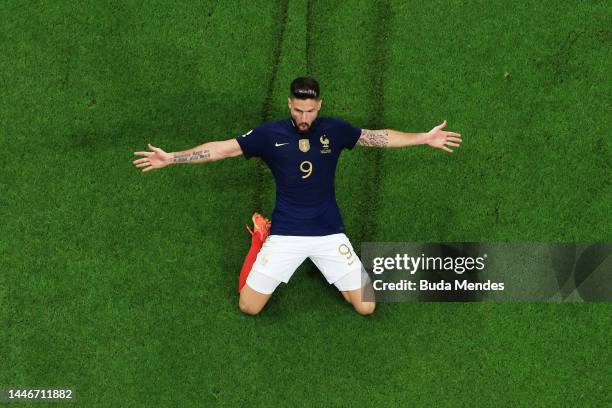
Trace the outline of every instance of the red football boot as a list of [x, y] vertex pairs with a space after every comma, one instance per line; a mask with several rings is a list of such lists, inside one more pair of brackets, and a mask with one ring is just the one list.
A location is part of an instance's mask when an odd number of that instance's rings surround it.
[[246, 227], [252, 237], [251, 246], [244, 261], [239, 277], [238, 292], [242, 289], [246, 281], [258, 254], [265, 240], [268, 236], [270, 232], [271, 222], [260, 214], [256, 212], [252, 215], [252, 219], [254, 226], [252, 231], [247, 224]]

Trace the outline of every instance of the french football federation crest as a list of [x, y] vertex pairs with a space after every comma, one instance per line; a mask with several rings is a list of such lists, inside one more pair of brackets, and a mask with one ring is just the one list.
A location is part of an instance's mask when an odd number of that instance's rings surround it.
[[310, 146], [309, 139], [300, 139], [299, 142], [299, 147], [300, 151], [304, 152], [308, 152], [310, 148]]
[[326, 135], [322, 135], [320, 138], [320, 141], [322, 145], [321, 153], [323, 154], [332, 152], [331, 151], [331, 149], [329, 147], [329, 141], [326, 137]]

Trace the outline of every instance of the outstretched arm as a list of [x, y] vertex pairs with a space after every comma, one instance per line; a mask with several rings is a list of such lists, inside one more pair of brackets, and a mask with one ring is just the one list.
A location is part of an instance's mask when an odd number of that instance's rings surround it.
[[409, 133], [388, 129], [375, 130], [363, 129], [361, 135], [356, 144], [360, 146], [397, 148], [415, 145], [427, 144], [432, 147], [439, 148], [451, 153], [454, 151], [446, 146], [458, 147], [462, 141], [460, 134], [442, 130], [446, 125], [446, 120], [440, 125], [435, 127], [430, 131], [426, 133]]
[[215, 161], [238, 156], [242, 154], [242, 151], [236, 139], [230, 139], [223, 141], [218, 141], [208, 142], [188, 150], [170, 153], [173, 155], [173, 164], [184, 163], [204, 163], [210, 161]]
[[229, 140], [208, 142], [188, 150], [168, 153], [159, 148], [148, 143], [149, 151], [133, 152], [138, 156], [144, 156], [144, 158], [135, 160], [132, 163], [137, 167], [144, 167], [143, 172], [165, 167], [171, 164], [190, 163], [204, 163], [241, 155], [242, 151], [238, 143], [234, 138]]

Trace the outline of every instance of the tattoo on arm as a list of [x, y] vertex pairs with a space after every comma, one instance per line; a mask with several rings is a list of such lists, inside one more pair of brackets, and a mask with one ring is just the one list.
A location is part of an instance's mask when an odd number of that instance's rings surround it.
[[389, 141], [388, 134], [388, 130], [385, 129], [381, 130], [376, 130], [362, 129], [361, 135], [356, 144], [361, 146], [378, 147], [386, 147]]
[[174, 163], [186, 163], [210, 157], [210, 151], [208, 150], [204, 150], [202, 151], [198, 151], [188, 154], [178, 154], [174, 156]]

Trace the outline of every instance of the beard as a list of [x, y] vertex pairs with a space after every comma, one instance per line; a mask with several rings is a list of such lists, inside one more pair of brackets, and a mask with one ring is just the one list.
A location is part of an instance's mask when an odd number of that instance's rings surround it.
[[291, 116], [291, 120], [295, 130], [299, 133], [306, 133], [311, 129], [313, 123], [302, 122], [298, 122], [293, 116]]

